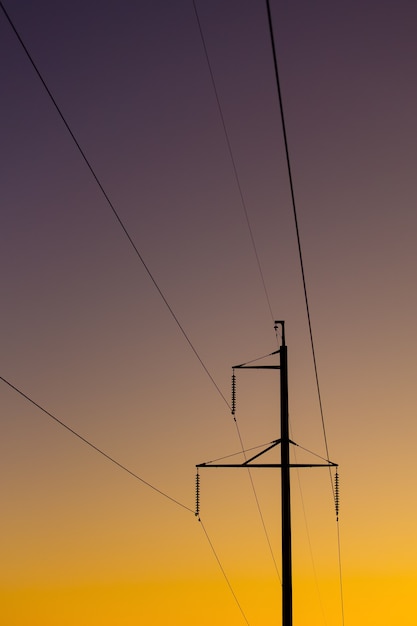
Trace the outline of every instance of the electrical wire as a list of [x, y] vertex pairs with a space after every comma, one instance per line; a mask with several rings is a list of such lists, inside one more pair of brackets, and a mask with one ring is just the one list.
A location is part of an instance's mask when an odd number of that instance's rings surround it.
[[[272, 545], [266, 525], [255, 486], [250, 468], [248, 466], [248, 474], [251, 485], [257, 508], [260, 518], [265, 537], [278, 579], [282, 586], [282, 580], [279, 571], [275, 556], [273, 552]], [[237, 420], [234, 415], [234, 420], [238, 436], [240, 441], [245, 462], [247, 461], [246, 453], [244, 449], [243, 442]]]
[[[134, 251], [181, 332], [217, 391], [230, 410], [230, 405], [201, 358], [159, 286], [111, 200], [104, 188], [93, 167], [86, 155], [43, 77], [34, 60], [3, 4], [0, 0], [0, 6], [6, 18], [43, 86], [81, 156], [99, 188], [123, 232]], [[178, 505], [194, 514], [193, 510], [149, 483], [130, 470], [93, 444], [41, 406], [0, 375], [0, 379], [28, 401], [97, 452], [141, 482]], [[203, 526], [202, 526], [211, 547], [231, 591], [247, 624], [249, 623], [240, 605], [211, 542]], [[272, 319], [273, 316], [256, 248], [245, 205], [244, 205], [246, 217], [268, 303]], [[232, 152], [230, 152], [243, 204], [244, 204], [243, 196], [237, 174]], [[227, 136], [226, 128], [224, 126], [230, 151], [230, 143]]]
[[[199, 32], [215, 97], [220, 118], [234, 174], [235, 179], [246, 221], [258, 269], [272, 321], [275, 320], [259, 256], [252, 229], [246, 204], [238, 173], [236, 164], [223, 112], [206, 43], [195, 0], [193, 0], [193, 5]], [[248, 473], [257, 508], [260, 516], [261, 522], [277, 574], [281, 583], [281, 580], [276, 561], [262, 512], [250, 469], [248, 467]], [[246, 460], [245, 451], [242, 438], [236, 417], [234, 415], [234, 421], [243, 454]], [[234, 409], [231, 413], [234, 414]]]
[[299, 258], [303, 287], [310, 339], [315, 375], [324, 441], [327, 457], [329, 460], [329, 453], [320, 388], [315, 350], [307, 289], [300, 235], [297, 213], [292, 172], [285, 121], [283, 102], [280, 83], [275, 42], [270, 5], [269, 0], [266, 0], [270, 38], [272, 51], [277, 91], [278, 95], [280, 113], [287, 167], [291, 196]]
[[58, 114], [65, 126], [79, 153], [84, 161], [117, 221], [128, 241], [163, 301], [186, 341], [219, 394], [230, 409], [230, 405], [211, 374], [197, 351], [161, 289], [128, 231], [118, 212], [104, 188], [104, 187], [71, 128], [36, 64], [33, 58], [4, 6], [2, 1], [0, 0], [0, 6], [4, 14], [31, 64], [49, 97]]
[[249, 452], [265, 447], [275, 442], [267, 442], [269, 443], [260, 444], [256, 446], [254, 446], [245, 450], [241, 450], [237, 452], [214, 459], [204, 463], [204, 465], [208, 465], [216, 463], [222, 460], [230, 458], [244, 454], [247, 452]]
[[254, 358], [244, 363], [234, 366], [235, 368], [240, 367], [238, 368], [244, 367], [250, 364], [274, 355], [279, 353], [279, 350], [277, 350], [262, 356]]
[[344, 605], [343, 577], [342, 565], [341, 552], [340, 527], [339, 519], [338, 518], [336, 524], [337, 528], [337, 532], [338, 552], [339, 574], [339, 587], [340, 591], [341, 611], [341, 620], [343, 626], [345, 622]]
[[[293, 442], [292, 442], [294, 446], [298, 447], [299, 448], [320, 459], [324, 461], [331, 463], [331, 461], [327, 458], [320, 455], [304, 447], [297, 443]], [[330, 466], [330, 470], [331, 468], [333, 466]]]
[[[88, 168], [123, 232], [185, 339], [219, 394], [230, 409], [229, 403], [208, 370], [166, 298], [133, 240], [119, 214], [109, 197], [91, 164], [34, 61], [3, 4], [0, 0], [0, 6], [4, 14], [55, 108], [71, 137], [77, 149]], [[318, 375], [305, 275], [296, 208], [285, 123], [276, 56], [269, 1], [267, 0], [267, 6], [276, 77], [288, 171], [301, 270], [310, 337], [325, 445], [328, 460], [329, 456]], [[40, 405], [3, 377], [0, 376], [2, 381], [28, 401], [68, 431], [111, 462], [127, 473], [172, 502], [194, 514], [193, 510], [167, 494], [142, 478], [89, 441]], [[246, 206], [221, 107], [195, 2], [193, 1], [194, 7], [212, 82], [231, 159], [257, 263], [271, 316], [274, 319], [270, 302]], [[208, 541], [236, 601], [247, 624], [249, 623], [238, 601], [210, 540], [203, 524], [201, 524]], [[236, 426], [243, 450], [243, 444], [238, 426], [235, 419]]]
[[256, 244], [251, 225], [247, 208], [234, 157], [223, 113], [209, 56], [195, 0], [193, 0], [193, 4], [196, 18], [201, 39], [209, 72], [221, 122], [227, 145], [237, 186], [249, 233], [259, 273], [272, 321], [275, 319], [273, 314], [270, 300]]
[[197, 519], [200, 523], [208, 542], [221, 571], [237, 605], [247, 625], [249, 626], [249, 622], [235, 593], [222, 564], [215, 550], [212, 542], [200, 517]]
[[[286, 128], [283, 101], [281, 90], [274, 33], [270, 4], [270, 0], [266, 0], [266, 5], [270, 38], [279, 106], [284, 143], [287, 167], [290, 189], [296, 235], [305, 302], [314, 368], [323, 435], [327, 459], [329, 462], [329, 451], [322, 403], [317, 364], [310, 312], [306, 281], [298, 222], [293, 180]], [[342, 615], [342, 624], [344, 624], [344, 614], [343, 591], [340, 540], [339, 529], [338, 532], [338, 542], [339, 576], [341, 601]], [[331, 475], [331, 469], [329, 466], [329, 474], [333, 498], [335, 495], [333, 483]], [[339, 528], [337, 520], [337, 527]]]
[[143, 484], [184, 509], [194, 514], [194, 511], [190, 508], [142, 478], [112, 457], [97, 446], [88, 440], [58, 418], [39, 404], [18, 388], [2, 376], [0, 376], [0, 380], [2, 381], [22, 397], [41, 411], [84, 443], [118, 467]]
[[[255, 486], [250, 468], [248, 466], [248, 474], [260, 519], [269, 550], [280, 585], [282, 585], [282, 581], [272, 547], [272, 545], [261, 508], [260, 503]], [[233, 373], [232, 381], [234, 381], [232, 384], [232, 413], [237, 433], [240, 443], [242, 452], [245, 462], [247, 461], [247, 457], [235, 412], [236, 394], [236, 389], [235, 374]], [[251, 363], [266, 357], [259, 357], [247, 362], [247, 363]], [[278, 352], [274, 352], [265, 356], [271, 356], [271, 354], [275, 354]], [[233, 367], [233, 372], [236, 370]]]
[[[27, 401], [37, 408], [58, 424], [91, 448], [115, 465], [143, 484], [177, 505], [195, 515], [195, 512], [190, 508], [145, 480], [112, 457], [97, 446], [88, 440], [58, 418], [2, 376], [0, 376], [0, 380], [2, 381]], [[229, 588], [238, 607], [247, 625], [250, 626], [249, 622], [238, 599], [210, 538], [200, 516], [197, 516], [212, 551]]]
[[[280, 585], [282, 585], [282, 581], [272, 547], [272, 545], [261, 508], [259, 500], [255, 486], [250, 468], [248, 466], [248, 474], [252, 489], [265, 537], [273, 563]], [[232, 388], [232, 398], [233, 396], [232, 404], [233, 408], [232, 413], [234, 421], [241, 447], [241, 451], [243, 455], [245, 462], [247, 461], [247, 457], [239, 427], [235, 413], [235, 404], [236, 384], [234, 384]], [[259, 357], [253, 359], [242, 365], [243, 366], [266, 357]], [[265, 356], [270, 356], [275, 354], [279, 351], [275, 351]], [[233, 367], [233, 372], [236, 370]]]
[[[321, 595], [315, 563], [310, 534], [305, 505], [304, 497], [302, 488], [301, 484], [300, 473], [299, 468], [296, 468], [296, 472], [299, 491], [306, 533], [309, 550], [314, 578], [319, 602], [325, 626], [327, 626], [327, 622]], [[295, 450], [294, 452], [294, 459], [297, 464], [297, 455]], [[300, 446], [296, 446], [305, 449]]]

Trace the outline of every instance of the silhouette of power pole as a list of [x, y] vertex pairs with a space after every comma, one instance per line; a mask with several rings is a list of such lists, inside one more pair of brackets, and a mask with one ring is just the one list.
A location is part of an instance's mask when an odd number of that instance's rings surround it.
[[[290, 463], [290, 445], [296, 445], [289, 437], [288, 372], [287, 349], [285, 341], [285, 326], [284, 321], [276, 321], [274, 327], [276, 331], [280, 326], [282, 339], [280, 348], [269, 356], [279, 354], [279, 365], [249, 365], [243, 364], [232, 367], [235, 369], [271, 369], [280, 371], [280, 439], [273, 441], [263, 450], [240, 464], [211, 462], [198, 464], [196, 468], [281, 468], [281, 521], [282, 577], [282, 626], [292, 626], [293, 621], [292, 612], [292, 550], [291, 527], [291, 500], [290, 469], [296, 467], [337, 467], [336, 463], [329, 461], [317, 464], [295, 463]], [[252, 462], [280, 444], [281, 460], [280, 464]], [[235, 382], [232, 378], [232, 413], [234, 413], [235, 403]]]

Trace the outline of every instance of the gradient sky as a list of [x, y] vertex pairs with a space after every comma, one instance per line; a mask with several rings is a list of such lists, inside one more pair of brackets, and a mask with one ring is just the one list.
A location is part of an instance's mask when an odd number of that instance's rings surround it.
[[[10, 626], [239, 625], [246, 623], [229, 589], [201, 525], [193, 515], [195, 464], [241, 450], [230, 410], [200, 364], [126, 238], [52, 104], [5, 17], [1, 11], [1, 207], [2, 377], [137, 475], [192, 510], [181, 507], [130, 476], [68, 432], [1, 382], [1, 622]], [[415, 532], [416, 353], [417, 161], [416, 112], [417, 6], [410, 1], [271, 2], [306, 277], [330, 458], [340, 464], [341, 503], [340, 530], [345, 626], [416, 626], [417, 547]], [[191, 0], [122, 2], [8, 0], [4, 5], [152, 274], [210, 374], [229, 402], [231, 366], [274, 351], [278, 345], [259, 273]], [[275, 319], [286, 319], [292, 439], [307, 449], [325, 454], [272, 61], [265, 4], [256, 0], [198, 0], [197, 6], [238, 175]], [[201, 520], [250, 625], [281, 624], [280, 587], [246, 470], [201, 470]], [[342, 625], [336, 523], [327, 469], [293, 472], [294, 626]], [[237, 421], [246, 448], [279, 438], [279, 391], [276, 373], [238, 372]], [[279, 470], [258, 470], [252, 474], [273, 549], [280, 568]]]

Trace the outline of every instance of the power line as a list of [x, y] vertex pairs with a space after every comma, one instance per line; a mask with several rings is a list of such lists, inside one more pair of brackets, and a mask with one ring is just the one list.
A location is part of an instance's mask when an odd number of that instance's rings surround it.
[[341, 610], [341, 616], [342, 626], [345, 622], [344, 603], [343, 578], [342, 564], [341, 553], [341, 549], [340, 528], [339, 519], [337, 519], [337, 531], [338, 551], [339, 573], [339, 588], [340, 592]]
[[[282, 582], [275, 556], [273, 552], [272, 545], [266, 525], [255, 486], [250, 468], [248, 466], [248, 474], [256, 504], [257, 508], [260, 518], [265, 537], [277, 576], [280, 583], [282, 586]], [[243, 456], [246, 463], [247, 457], [246, 452], [244, 449], [243, 442], [237, 420], [235, 415], [234, 420], [238, 436], [241, 445]]]
[[215, 550], [212, 542], [209, 537], [205, 527], [201, 519], [199, 517], [198, 520], [200, 523], [208, 542], [217, 562], [223, 575], [237, 605], [247, 625], [249, 626], [249, 622], [242, 608], [230, 582], [222, 564]]
[[[306, 309], [310, 339], [314, 368], [318, 397], [324, 441], [327, 458], [328, 461], [330, 459], [324, 417], [318, 374], [318, 370], [317, 365], [308, 297], [300, 237], [297, 214], [293, 181], [286, 128], [282, 95], [281, 90], [273, 25], [270, 6], [270, 0], [266, 0], [266, 4], [271, 45], [279, 104], [287, 167], [291, 196], [298, 249]], [[340, 543], [339, 524], [337, 519], [339, 576], [341, 605], [342, 624], [344, 624], [344, 606], [342, 576], [341, 551]], [[329, 475], [333, 497], [336, 497], [331, 474], [331, 469], [329, 466]]]
[[[225, 137], [240, 198], [250, 236], [251, 241], [256, 260], [267, 303], [272, 320], [275, 320], [272, 310], [271, 304], [256, 245], [242, 188], [239, 177], [223, 112], [212, 68], [204, 35], [195, 0], [193, 0], [193, 5], [200, 35], [208, 68], [221, 122]], [[281, 584], [281, 579], [269, 536], [253, 479], [250, 469], [248, 467], [248, 474], [259, 515], [265, 536], [274, 565], [278, 578]], [[246, 458], [243, 442], [238, 423], [234, 415], [234, 421], [244, 457]]]
[[285, 150], [286, 159], [294, 219], [299, 257], [307, 316], [316, 382], [325, 447], [327, 456], [327, 460], [329, 460], [329, 454], [320, 389], [312, 328], [305, 274], [297, 214], [293, 181], [287, 136], [282, 95], [281, 91], [276, 50], [274, 34], [269, 0], [266, 0], [270, 38], [273, 58], [281, 121]]
[[[138, 249], [110, 198], [66, 119], [24, 42], [7, 12], [3, 4], [0, 0], [0, 6], [11, 27], [56, 110], [100, 190], [130, 244], [154, 285], [184, 337], [219, 394], [230, 409], [229, 403], [205, 365], [167, 300]], [[40, 405], [0, 375], [2, 381], [56, 422], [97, 452], [124, 471], [164, 497], [194, 514], [193, 510], [154, 486], [133, 472], [78, 433]], [[248, 626], [249, 623], [241, 607], [208, 535], [203, 525], [202, 525], [208, 541], [235, 600]]]
[[[128, 474], [170, 501], [195, 515], [195, 511], [142, 478], [134, 472], [118, 461], [81, 435], [35, 401], [5, 378], [0, 375], [0, 380], [2, 381], [22, 397], [45, 414], [54, 421], [91, 448]], [[245, 614], [241, 606], [213, 544], [200, 517], [197, 518], [200, 523], [212, 551], [229, 588], [238, 607], [247, 625], [250, 626]]]
[[59, 106], [43, 77], [28, 49], [1, 1], [0, 6], [4, 14], [31, 64], [43, 86], [78, 150], [111, 210], [128, 241], [152, 282], [186, 341], [219, 394], [230, 409], [230, 405], [211, 374], [197, 351], [161, 289], [128, 231], [118, 212], [104, 188], [93, 167], [86, 155]]
[[247, 225], [261, 280], [266, 298], [269, 311], [273, 322], [275, 319], [272, 310], [271, 304], [258, 253], [250, 221], [249, 216], [240, 181], [227, 129], [213, 72], [202, 28], [197, 9], [195, 0], [193, 0], [193, 5], [206, 60], [216, 101], [226, 141], [239, 194]]
[[185, 505], [145, 480], [112, 457], [97, 446], [88, 440], [58, 418], [39, 404], [18, 388], [2, 376], [0, 376], [0, 380], [2, 381], [22, 397], [41, 411], [84, 443], [118, 467], [145, 485], [169, 500], [174, 503], [192, 513], [195, 513], [191, 508]]
[[[301, 502], [306, 532], [312, 566], [312, 568], [316, 586], [319, 603], [321, 610], [325, 626], [327, 626], [327, 622], [322, 600], [315, 563], [310, 534], [308, 523], [303, 492], [301, 484], [300, 473], [299, 468], [296, 468], [297, 479]], [[297, 455], [295, 449], [294, 454], [294, 459], [297, 463]], [[296, 447], [300, 447], [305, 450], [306, 449], [299, 446]]]

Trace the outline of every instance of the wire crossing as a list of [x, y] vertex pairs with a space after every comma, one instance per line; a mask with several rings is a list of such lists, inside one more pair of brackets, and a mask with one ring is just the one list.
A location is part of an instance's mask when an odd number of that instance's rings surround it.
[[22, 397], [41, 411], [84, 443], [118, 467], [145, 485], [177, 505], [194, 514], [194, 511], [190, 508], [142, 478], [134, 472], [105, 452], [97, 446], [88, 440], [58, 418], [39, 404], [2, 376], [0, 376], [0, 380], [2, 381]]
[[58, 114], [66, 128], [78, 151], [90, 172], [123, 232], [133, 250], [146, 272], [186, 341], [219, 394], [230, 409], [229, 403], [203, 361], [165, 296], [128, 231], [118, 212], [104, 188], [104, 187], [76, 137], [36, 64], [18, 31], [6, 10], [3, 4], [0, 0], [0, 6], [3, 12], [18, 40]]

